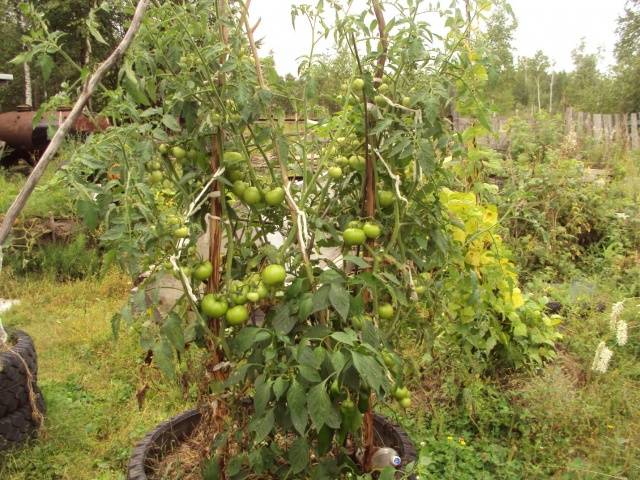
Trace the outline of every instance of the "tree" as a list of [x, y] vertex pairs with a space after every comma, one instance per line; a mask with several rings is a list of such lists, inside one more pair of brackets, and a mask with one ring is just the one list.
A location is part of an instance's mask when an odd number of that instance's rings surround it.
[[618, 28], [617, 32], [619, 36], [615, 51], [617, 61], [616, 72], [617, 76], [616, 81], [620, 99], [620, 108], [625, 111], [640, 111], [640, 85], [638, 81], [640, 77], [640, 0], [628, 0], [624, 15], [618, 19]]

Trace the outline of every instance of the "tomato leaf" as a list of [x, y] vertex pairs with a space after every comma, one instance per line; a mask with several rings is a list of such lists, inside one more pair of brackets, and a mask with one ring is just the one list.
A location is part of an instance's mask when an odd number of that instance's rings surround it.
[[298, 437], [293, 443], [289, 449], [288, 454], [289, 464], [290, 464], [292, 473], [297, 474], [304, 470], [308, 464], [309, 456], [309, 446], [307, 440], [303, 437]]
[[310, 389], [307, 402], [310, 416], [317, 430], [320, 430], [325, 424], [331, 428], [336, 429], [340, 427], [341, 421], [339, 413], [332, 403], [325, 386], [325, 381], [315, 386]]
[[262, 442], [269, 434], [274, 427], [275, 421], [274, 410], [270, 408], [263, 417], [257, 418], [250, 422], [250, 426], [249, 427], [251, 431], [255, 432], [256, 436], [255, 435], [254, 441], [256, 444]]
[[259, 416], [263, 414], [269, 401], [271, 398], [271, 385], [270, 381], [265, 381], [264, 377], [260, 376], [260, 381], [256, 380], [255, 392], [254, 397], [254, 403], [255, 413]]
[[343, 320], [346, 320], [348, 316], [350, 305], [350, 296], [347, 290], [342, 286], [336, 283], [332, 283], [330, 288], [329, 295], [329, 299], [331, 303], [335, 310], [336, 310]]
[[169, 343], [166, 339], [162, 339], [153, 346], [153, 355], [154, 361], [158, 367], [168, 378], [173, 379], [175, 378], [174, 359], [173, 351]]
[[284, 304], [276, 309], [272, 319], [272, 324], [277, 333], [284, 335], [288, 334], [294, 327], [297, 323], [297, 319], [295, 316], [291, 316], [289, 304]]
[[385, 379], [384, 372], [380, 364], [372, 357], [368, 355], [362, 354], [356, 351], [351, 351], [353, 362], [356, 369], [362, 378], [375, 390], [379, 392], [380, 387], [385, 383]]
[[306, 406], [306, 392], [300, 383], [296, 380], [294, 380], [289, 389], [287, 395], [287, 402], [293, 426], [300, 435], [305, 435], [305, 431], [308, 423], [308, 414]]
[[161, 331], [171, 343], [176, 350], [182, 353], [184, 350], [185, 340], [180, 318], [176, 313], [171, 312], [162, 327]]

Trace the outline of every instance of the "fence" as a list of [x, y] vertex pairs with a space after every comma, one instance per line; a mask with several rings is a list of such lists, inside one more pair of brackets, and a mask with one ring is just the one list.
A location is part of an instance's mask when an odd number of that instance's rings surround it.
[[597, 140], [607, 143], [619, 142], [633, 149], [640, 149], [639, 124], [639, 113], [622, 114], [610, 114], [588, 113], [576, 111], [569, 107], [565, 113], [565, 125], [566, 133], [574, 133], [579, 136], [591, 136]]

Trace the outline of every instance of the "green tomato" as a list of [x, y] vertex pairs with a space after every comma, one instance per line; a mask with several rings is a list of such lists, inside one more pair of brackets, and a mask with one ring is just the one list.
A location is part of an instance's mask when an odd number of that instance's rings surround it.
[[350, 414], [351, 413], [355, 410], [355, 405], [353, 401], [349, 398], [346, 398], [342, 403], [340, 408], [342, 413], [346, 415]]
[[356, 228], [348, 228], [343, 231], [343, 240], [346, 246], [350, 246], [361, 245], [365, 243], [366, 237], [365, 233], [362, 229]]
[[355, 170], [363, 170], [365, 167], [366, 163], [365, 158], [359, 155], [352, 155], [349, 159], [349, 166]]
[[387, 106], [387, 102], [383, 95], [376, 95], [374, 98], [374, 102], [378, 107], [383, 108], [386, 106]]
[[159, 145], [158, 150], [160, 154], [165, 155], [169, 152], [169, 147], [168, 145], [163, 143]]
[[386, 208], [394, 204], [395, 200], [395, 195], [392, 191], [382, 190], [378, 192], [378, 201], [380, 205], [382, 208]]
[[259, 297], [260, 301], [261, 300], [267, 297], [269, 293], [268, 290], [264, 284], [265, 283], [260, 282], [258, 285], [257, 290]]
[[388, 84], [382, 82], [378, 88], [378, 91], [383, 94], [387, 93], [388, 92], [390, 88]]
[[400, 406], [405, 409], [409, 408], [411, 406], [412, 402], [410, 398], [402, 398], [399, 402]]
[[178, 228], [173, 231], [173, 236], [176, 238], [188, 238], [190, 233], [188, 227], [184, 226]]
[[244, 177], [243, 173], [239, 170], [232, 170], [228, 172], [228, 177], [230, 181], [235, 183], [236, 182], [242, 180]]
[[386, 366], [390, 369], [394, 367], [395, 365], [395, 360], [392, 354], [386, 352], [382, 354], [383, 360]]
[[150, 183], [155, 185], [159, 183], [163, 180], [164, 176], [161, 170], [155, 170], [150, 173]]
[[342, 169], [338, 166], [333, 166], [328, 169], [328, 171], [329, 177], [333, 179], [340, 179], [342, 176]]
[[340, 166], [345, 166], [349, 165], [349, 160], [346, 156], [342, 155], [336, 158], [336, 163]]
[[365, 84], [364, 80], [361, 78], [355, 78], [352, 82], [352, 88], [357, 92], [362, 92], [363, 89]]
[[248, 187], [248, 184], [242, 180], [236, 180], [233, 185], [232, 190], [234, 194], [240, 198], [242, 198], [245, 191]]
[[226, 300], [217, 298], [212, 294], [206, 294], [201, 303], [201, 309], [202, 313], [211, 318], [218, 318], [222, 317], [226, 313], [228, 309], [228, 305]]
[[181, 224], [181, 219], [174, 215], [169, 215], [166, 220], [167, 225], [171, 225], [173, 226]]
[[224, 152], [223, 157], [224, 162], [235, 163], [240, 162], [244, 160], [244, 156], [239, 152], [233, 151], [228, 151]]
[[393, 394], [395, 399], [399, 401], [403, 399], [408, 398], [410, 397], [410, 393], [408, 389], [405, 387], [397, 387]]
[[246, 323], [249, 318], [249, 313], [244, 305], [237, 305], [227, 310], [225, 317], [229, 325], [234, 326], [240, 325]]
[[162, 168], [162, 164], [158, 160], [154, 160], [147, 163], [147, 166], [150, 171], [154, 171], [161, 170]]
[[351, 323], [355, 330], [361, 330], [364, 326], [364, 317], [360, 315], [356, 315], [351, 317]]
[[425, 293], [426, 289], [427, 288], [423, 285], [419, 285], [415, 287], [415, 290], [416, 294], [420, 295], [424, 293]]
[[286, 277], [286, 273], [285, 269], [282, 265], [276, 264], [271, 264], [264, 268], [261, 274], [261, 278], [265, 286], [274, 286], [279, 285], [283, 283]]
[[187, 154], [187, 153], [184, 149], [179, 146], [176, 146], [171, 149], [171, 152], [173, 156], [176, 160], [181, 160], [185, 158]]
[[187, 157], [189, 160], [193, 160], [196, 159], [197, 155], [197, 151], [194, 149], [190, 149], [187, 153]]
[[380, 226], [374, 223], [366, 222], [363, 227], [363, 230], [367, 238], [371, 239], [375, 239], [379, 237], [381, 234], [381, 230]]
[[252, 291], [251, 291], [246, 294], [248, 301], [254, 303], [259, 301], [260, 300], [260, 296], [258, 292]]
[[277, 187], [265, 193], [265, 202], [270, 206], [276, 206], [281, 205], [285, 198], [285, 190], [281, 187]]
[[388, 303], [387, 303], [380, 305], [378, 309], [378, 316], [382, 319], [389, 319], [393, 318], [394, 314], [394, 309], [392, 305]]
[[194, 271], [194, 277], [198, 280], [203, 281], [208, 280], [211, 276], [213, 272], [213, 267], [210, 261], [207, 261], [199, 265], [198, 265]]
[[242, 197], [246, 204], [251, 206], [260, 203], [262, 199], [262, 195], [260, 191], [257, 187], [253, 186], [249, 186], [243, 191]]
[[401, 103], [401, 105], [407, 108], [409, 108], [411, 105], [411, 98], [408, 96], [403, 96]]

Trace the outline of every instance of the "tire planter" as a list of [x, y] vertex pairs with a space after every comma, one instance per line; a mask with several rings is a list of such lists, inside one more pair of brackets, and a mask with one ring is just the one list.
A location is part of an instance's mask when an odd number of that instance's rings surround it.
[[[188, 438], [201, 420], [201, 414], [198, 410], [194, 409], [178, 415], [162, 423], [144, 437], [134, 448], [128, 467], [127, 480], [149, 480], [149, 465], [153, 462]], [[405, 432], [398, 426], [392, 423], [384, 417], [375, 413], [374, 422], [374, 429], [376, 438], [382, 445], [394, 448], [402, 459], [402, 466], [416, 461], [417, 456], [415, 447]], [[409, 480], [415, 480], [413, 474]]]
[[[39, 420], [45, 409], [43, 396], [37, 385], [37, 357], [34, 344], [29, 335], [21, 331], [14, 331], [10, 333], [10, 338], [15, 342], [9, 350], [0, 352], [0, 452], [17, 446], [24, 441], [34, 436], [40, 424]], [[34, 401], [37, 412], [35, 412], [30, 398], [30, 389], [35, 396]]]

